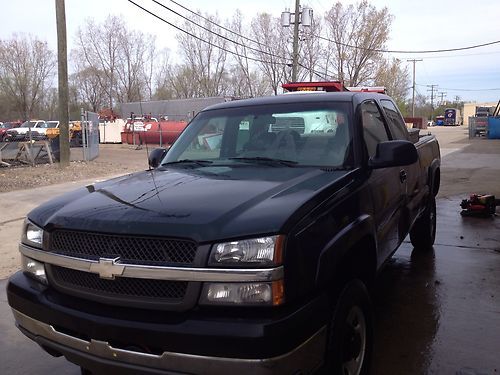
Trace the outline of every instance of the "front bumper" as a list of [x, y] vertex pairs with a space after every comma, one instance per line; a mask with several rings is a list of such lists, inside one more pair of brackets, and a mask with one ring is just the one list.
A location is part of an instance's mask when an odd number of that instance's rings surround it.
[[[324, 357], [327, 336], [324, 315], [328, 311], [325, 297], [319, 297], [298, 308], [270, 316], [265, 316], [257, 311], [246, 317], [241, 314], [227, 314], [223, 317], [214, 311], [177, 313], [157, 312], [139, 312], [122, 308], [114, 312], [111, 307], [62, 295], [37, 283], [20, 272], [10, 279], [7, 289], [9, 303], [13, 310], [17, 325], [21, 331], [52, 354], [63, 354], [68, 360], [97, 373], [134, 374], [138, 373], [247, 374], [282, 374], [311, 373], [321, 365]], [[153, 347], [162, 349], [149, 350]]]

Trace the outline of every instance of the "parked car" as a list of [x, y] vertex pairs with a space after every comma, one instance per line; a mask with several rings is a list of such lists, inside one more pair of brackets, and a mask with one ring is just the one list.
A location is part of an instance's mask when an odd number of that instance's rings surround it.
[[37, 129], [33, 131], [32, 137], [36, 139], [46, 139], [47, 137], [47, 133], [48, 129], [55, 129], [59, 128], [59, 121], [54, 121], [50, 120], [52, 121], [47, 121], [40, 125], [35, 128]]
[[201, 111], [169, 149], [154, 149], [148, 160], [153, 169], [86, 186], [43, 204], [27, 215], [20, 246], [22, 269], [8, 280], [7, 297], [19, 329], [53, 356], [63, 356], [82, 367], [83, 373], [308, 374], [323, 366], [328, 374], [366, 374], [370, 366], [373, 318], [368, 287], [408, 234], [417, 251], [427, 250], [434, 244], [436, 225], [435, 197], [439, 190], [440, 172], [439, 144], [433, 135], [424, 135], [411, 142], [403, 118], [391, 98], [383, 94], [364, 92], [342, 92], [334, 93], [304, 93], [226, 102]]
[[37, 131], [39, 127], [45, 126], [45, 121], [41, 120], [30, 120], [26, 121], [19, 127], [7, 130], [7, 131], [4, 137], [4, 141], [21, 141], [28, 140], [30, 136], [30, 131], [32, 138], [36, 138], [38, 134]]
[[5, 136], [6, 136], [6, 132], [10, 129], [12, 129], [17, 127], [21, 124], [17, 122], [5, 122], [0, 124], [0, 141], [3, 141]]

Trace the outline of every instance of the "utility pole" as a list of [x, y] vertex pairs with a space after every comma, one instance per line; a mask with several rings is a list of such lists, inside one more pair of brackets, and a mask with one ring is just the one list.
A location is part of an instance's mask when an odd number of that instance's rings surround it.
[[[292, 81], [297, 82], [299, 51], [299, 27], [301, 23], [302, 26], [309, 27], [311, 26], [313, 12], [311, 8], [304, 8], [301, 12], [300, 4], [300, 0], [295, 0], [295, 12], [291, 14], [289, 10], [287, 9], [282, 13], [281, 18], [281, 22], [283, 27], [289, 27], [291, 22], [294, 25], [293, 40], [292, 72]], [[291, 21], [291, 15], [293, 15], [293, 21]]]
[[445, 97], [447, 93], [445, 92], [439, 92], [438, 94], [440, 97], [440, 103], [443, 104], [444, 102], [444, 95]]
[[437, 89], [438, 85], [433, 84], [431, 85], [427, 85], [427, 87], [430, 87], [430, 90], [426, 90], [431, 92], [431, 119], [434, 109], [434, 92], [438, 90]]
[[413, 62], [413, 74], [412, 97], [412, 117], [415, 117], [415, 66], [416, 62], [424, 61], [421, 59], [410, 59], [406, 61], [409, 62]]
[[65, 167], [69, 166], [70, 155], [69, 134], [69, 121], [68, 104], [69, 100], [68, 85], [67, 54], [66, 24], [65, 15], [65, 4], [64, 0], [55, 0], [56, 12], [57, 34], [58, 56], [58, 101], [59, 107], [58, 111], [59, 117], [59, 136], [60, 158], [60, 166]]
[[294, 25], [293, 46], [293, 51], [292, 74], [292, 81], [295, 82], [297, 81], [298, 61], [298, 52], [299, 30], [300, 8], [300, 0], [296, 0], [295, 3]]

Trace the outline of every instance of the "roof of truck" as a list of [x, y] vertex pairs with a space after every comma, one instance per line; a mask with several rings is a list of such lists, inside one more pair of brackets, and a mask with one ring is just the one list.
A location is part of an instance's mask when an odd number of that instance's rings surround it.
[[320, 92], [322, 93], [315, 92], [313, 93], [305, 91], [299, 94], [295, 92], [293, 95], [287, 94], [272, 96], [268, 96], [248, 99], [236, 100], [213, 105], [206, 108], [203, 111], [227, 108], [232, 108], [276, 104], [297, 103], [326, 102], [330, 101], [349, 102], [357, 102], [371, 98], [390, 99], [387, 95], [370, 92]]

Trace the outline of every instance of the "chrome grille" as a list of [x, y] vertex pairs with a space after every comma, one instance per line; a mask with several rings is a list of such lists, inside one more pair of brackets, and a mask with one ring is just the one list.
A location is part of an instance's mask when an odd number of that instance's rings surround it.
[[120, 257], [120, 263], [128, 263], [150, 265], [189, 265], [193, 263], [196, 255], [197, 246], [195, 242], [188, 240], [149, 237], [110, 235], [106, 234], [61, 230], [57, 230], [51, 234], [50, 241], [49, 250], [56, 253], [69, 256], [86, 259], [97, 260], [101, 257], [111, 258]]

